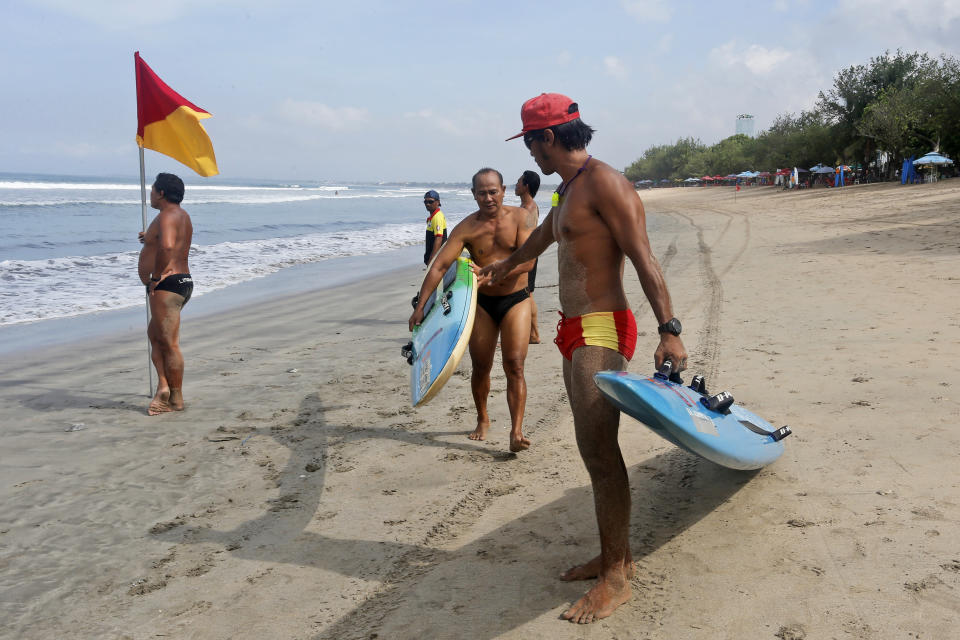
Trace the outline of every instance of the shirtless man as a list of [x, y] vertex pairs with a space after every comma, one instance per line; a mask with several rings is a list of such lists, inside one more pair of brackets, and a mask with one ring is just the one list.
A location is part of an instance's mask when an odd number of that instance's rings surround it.
[[[473, 440], [485, 440], [490, 424], [486, 403], [490, 388], [490, 376], [499, 335], [504, 370], [507, 380], [507, 399], [511, 418], [510, 451], [517, 452], [528, 449], [531, 443], [521, 432], [526, 399], [524, 365], [529, 341], [530, 313], [527, 273], [532, 266], [532, 262], [518, 265], [492, 285], [479, 280], [478, 307], [469, 344], [472, 366], [471, 386], [477, 412], [477, 427], [468, 437]], [[527, 210], [502, 204], [505, 192], [501, 173], [493, 169], [483, 168], [473, 176], [472, 191], [479, 209], [462, 220], [452, 231], [430, 268], [420, 291], [419, 303], [408, 321], [410, 330], [421, 323], [424, 316], [423, 307], [449, 267], [466, 247], [474, 263], [481, 267], [507, 257], [527, 239], [531, 231], [526, 224]]]
[[[539, 219], [539, 209], [534, 199], [540, 185], [540, 175], [533, 171], [525, 170], [518, 180], [515, 189], [515, 194], [521, 198], [521, 207], [527, 211], [527, 225], [530, 230], [536, 229]], [[534, 260], [534, 266], [528, 274], [528, 285], [527, 289], [530, 294], [531, 314], [530, 344], [539, 344], [540, 340], [537, 322], [537, 307], [533, 295], [538, 261]]]
[[186, 211], [179, 206], [184, 194], [184, 184], [180, 178], [172, 174], [159, 173], [151, 189], [150, 205], [160, 211], [146, 230], [138, 235], [144, 246], [140, 254], [138, 268], [139, 277], [148, 290], [151, 318], [148, 328], [148, 335], [151, 345], [151, 357], [158, 374], [158, 382], [155, 395], [148, 407], [149, 415], [183, 410], [182, 384], [184, 364], [179, 345], [180, 311], [192, 295], [193, 281], [188, 269], [188, 257], [192, 236], [192, 223]]
[[616, 608], [631, 597], [632, 558], [629, 547], [630, 496], [627, 472], [618, 443], [619, 411], [604, 399], [593, 382], [593, 373], [602, 370], [624, 370], [636, 344], [636, 324], [624, 293], [622, 280], [625, 256], [633, 264], [657, 322], [660, 340], [653, 359], [657, 368], [668, 358], [677, 372], [685, 368], [687, 356], [662, 272], [649, 246], [643, 205], [635, 190], [620, 172], [586, 154], [593, 130], [581, 121], [577, 104], [561, 94], [543, 94], [524, 103], [521, 112], [523, 131], [519, 133], [544, 175], [558, 173], [563, 180], [553, 198], [551, 211], [520, 249], [506, 259], [480, 270], [494, 283], [542, 253], [552, 242], [558, 242], [559, 295], [562, 319], [556, 342], [563, 356], [563, 375], [573, 415], [578, 448], [591, 478], [601, 545], [600, 555], [561, 574], [562, 581], [599, 578], [596, 584], [562, 615], [571, 622], [586, 623], [611, 615]]

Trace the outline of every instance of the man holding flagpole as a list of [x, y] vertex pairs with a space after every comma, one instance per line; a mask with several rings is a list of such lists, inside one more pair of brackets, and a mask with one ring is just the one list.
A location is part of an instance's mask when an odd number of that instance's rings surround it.
[[184, 362], [179, 345], [180, 312], [192, 295], [193, 281], [189, 271], [188, 256], [192, 238], [192, 225], [189, 215], [180, 205], [184, 195], [184, 185], [180, 177], [167, 173], [159, 173], [151, 189], [150, 206], [160, 211], [145, 231], [139, 234], [143, 247], [140, 254], [138, 268], [139, 277], [147, 288], [150, 313], [148, 335], [151, 345], [151, 358], [158, 375], [156, 392], [148, 408], [149, 415], [184, 410], [182, 390]]
[[135, 51], [135, 66], [138, 128], [136, 138], [139, 147], [143, 230], [138, 236], [143, 244], [138, 268], [140, 279], [147, 287], [147, 304], [149, 359], [158, 372], [158, 383], [148, 410], [149, 415], [182, 410], [184, 406], [182, 394], [183, 359], [179, 346], [180, 311], [192, 295], [193, 285], [187, 262], [192, 236], [192, 225], [189, 215], [180, 206], [184, 193], [183, 180], [172, 174], [162, 173], [157, 176], [150, 193], [150, 206], [161, 211], [147, 228], [144, 148], [149, 148], [175, 159], [205, 177], [217, 175], [218, 170], [212, 144], [200, 121], [210, 117], [209, 113], [187, 100], [167, 85]]

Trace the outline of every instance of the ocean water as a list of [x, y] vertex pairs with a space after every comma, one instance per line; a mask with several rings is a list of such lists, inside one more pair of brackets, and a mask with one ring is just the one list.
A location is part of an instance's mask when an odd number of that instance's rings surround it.
[[[189, 261], [195, 280], [194, 300], [212, 292], [235, 287], [300, 266], [329, 261], [329, 268], [363, 272], [361, 256], [376, 256], [380, 259], [366, 261], [378, 269], [389, 262], [401, 266], [419, 263], [415, 247], [422, 247], [426, 215], [422, 202], [423, 193], [431, 187], [439, 192], [450, 227], [476, 208], [468, 185], [392, 184], [337, 184], [210, 180], [184, 174], [186, 192], [182, 205], [190, 214], [195, 228]], [[142, 226], [139, 178], [112, 179], [59, 176], [0, 174], [0, 327], [144, 306], [144, 293], [136, 272], [140, 245], [136, 237]], [[536, 198], [543, 212], [549, 210], [549, 187]], [[506, 204], [520, 204], [508, 185]], [[147, 205], [148, 222], [157, 213]]]

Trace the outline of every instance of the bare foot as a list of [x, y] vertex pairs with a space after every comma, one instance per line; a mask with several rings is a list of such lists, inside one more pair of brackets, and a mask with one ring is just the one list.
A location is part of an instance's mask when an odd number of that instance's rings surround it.
[[170, 390], [168, 403], [172, 411], [182, 411], [184, 408], [184, 402], [181, 389], [177, 389], [171, 388]]
[[169, 412], [173, 410], [169, 403], [170, 393], [169, 389], [158, 390], [148, 407], [148, 415], [159, 415], [160, 413]]
[[529, 439], [525, 438], [522, 433], [514, 435], [516, 434], [511, 433], [509, 450], [514, 453], [515, 453], [529, 449], [531, 443]]
[[[560, 576], [561, 581], [572, 581], [592, 579], [597, 578], [600, 574], [602, 567], [602, 556], [598, 555], [586, 563], [581, 565], [577, 565], [563, 572]], [[632, 579], [634, 574], [634, 569], [632, 561], [628, 561], [625, 568], [627, 579]]]
[[616, 608], [630, 599], [632, 594], [629, 583], [626, 579], [617, 580], [615, 585], [613, 580], [602, 579], [580, 599], [561, 615], [562, 618], [575, 623], [586, 624], [610, 616]]
[[538, 338], [531, 337], [529, 341], [529, 344], [540, 344], [540, 339]]
[[487, 433], [489, 429], [489, 421], [478, 421], [476, 429], [468, 435], [469, 439], [477, 441], [481, 441], [485, 440]]

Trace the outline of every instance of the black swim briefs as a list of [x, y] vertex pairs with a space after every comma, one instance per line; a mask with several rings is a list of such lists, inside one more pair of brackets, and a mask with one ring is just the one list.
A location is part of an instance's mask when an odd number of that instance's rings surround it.
[[189, 300], [193, 291], [193, 281], [191, 275], [187, 274], [171, 274], [156, 284], [155, 290], [169, 291], [178, 294], [184, 298], [184, 306]]
[[478, 292], [477, 297], [477, 304], [488, 313], [498, 326], [505, 316], [513, 306], [529, 298], [529, 292], [526, 288], [503, 296], [490, 296]]

